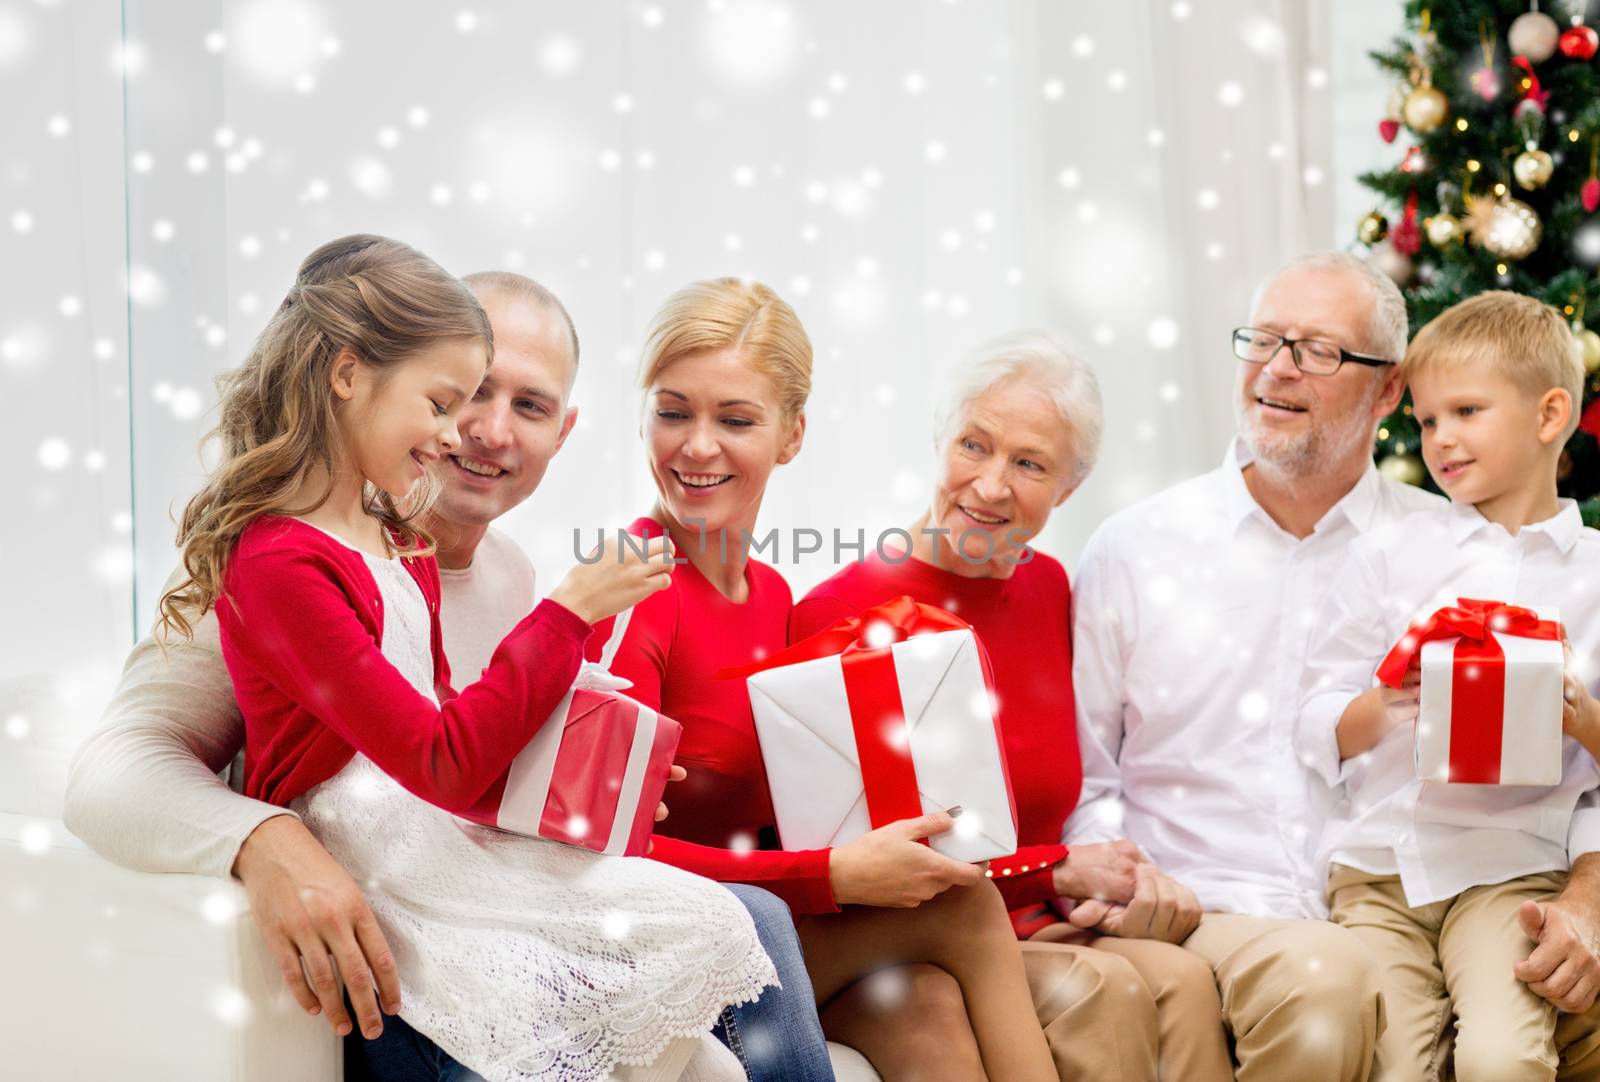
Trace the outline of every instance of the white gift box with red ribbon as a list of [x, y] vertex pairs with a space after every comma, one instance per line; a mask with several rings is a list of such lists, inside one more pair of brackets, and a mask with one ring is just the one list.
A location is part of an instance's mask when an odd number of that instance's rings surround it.
[[1414, 740], [1416, 773], [1421, 780], [1462, 784], [1558, 786], [1563, 778], [1563, 687], [1565, 660], [1558, 612], [1549, 606], [1534, 610], [1495, 602], [1461, 598], [1458, 605], [1441, 608], [1408, 633], [1378, 668], [1381, 681], [1398, 687], [1409, 667], [1420, 665], [1420, 700]]
[[943, 610], [899, 598], [839, 624], [754, 665], [726, 671], [724, 675], [745, 675], [780, 836], [786, 849], [813, 849], [840, 845], [889, 822], [955, 806], [963, 809], [952, 831], [928, 839], [933, 849], [955, 859], [974, 862], [1010, 855], [1017, 849], [1015, 810], [986, 662], [978, 637], [966, 624]]

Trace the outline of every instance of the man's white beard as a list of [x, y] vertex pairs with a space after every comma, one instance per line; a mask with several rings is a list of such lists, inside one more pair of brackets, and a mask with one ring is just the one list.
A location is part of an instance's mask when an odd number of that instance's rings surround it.
[[1373, 438], [1373, 423], [1370, 418], [1371, 409], [1381, 390], [1380, 383], [1375, 382], [1358, 406], [1340, 423], [1333, 421], [1321, 424], [1314, 421], [1307, 431], [1294, 435], [1257, 431], [1252, 428], [1248, 409], [1242, 400], [1236, 400], [1236, 422], [1239, 433], [1255, 462], [1289, 478], [1304, 478], [1346, 461], [1360, 447], [1369, 447]]

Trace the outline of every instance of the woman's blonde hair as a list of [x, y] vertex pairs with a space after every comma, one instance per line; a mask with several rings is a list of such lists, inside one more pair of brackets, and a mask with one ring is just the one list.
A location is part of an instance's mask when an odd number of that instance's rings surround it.
[[[292, 287], [240, 367], [218, 377], [219, 421], [207, 438], [221, 443], [222, 459], [184, 510], [177, 535], [186, 579], [162, 596], [159, 635], [164, 642], [172, 631], [190, 638], [192, 621], [207, 612], [220, 594], [226, 560], [249, 522], [264, 514], [304, 515], [323, 505], [330, 492], [295, 507], [294, 496], [312, 472], [334, 473], [339, 435], [331, 376], [335, 358], [345, 350], [376, 369], [387, 371], [438, 342], [454, 339], [477, 340], [492, 352], [492, 333], [484, 310], [468, 288], [425, 255], [400, 242], [375, 235], [352, 235], [322, 245], [301, 264]], [[424, 553], [432, 550], [432, 538], [415, 523], [437, 494], [432, 475], [400, 508], [388, 494], [368, 486], [365, 509], [385, 526], [399, 547]]]
[[811, 388], [812, 346], [796, 312], [765, 284], [727, 276], [693, 283], [670, 296], [651, 321], [639, 369], [639, 388], [647, 390], [670, 363], [685, 355], [709, 350], [736, 349], [774, 383], [784, 421], [793, 421], [803, 410]]

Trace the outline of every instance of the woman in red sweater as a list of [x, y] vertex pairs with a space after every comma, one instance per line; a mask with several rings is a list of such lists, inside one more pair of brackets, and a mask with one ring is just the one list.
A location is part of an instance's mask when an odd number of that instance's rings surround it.
[[[648, 860], [618, 857], [469, 824], [453, 816], [489, 794], [571, 685], [593, 624], [666, 587], [665, 545], [579, 567], [507, 636], [479, 681], [457, 696], [450, 688], [438, 620], [439, 580], [429, 538], [413, 522], [427, 507], [429, 465], [460, 446], [454, 418], [484, 376], [492, 343], [487, 317], [469, 290], [420, 253], [380, 236], [353, 236], [313, 252], [243, 366], [226, 378], [219, 425], [224, 458], [185, 510], [179, 538], [189, 579], [162, 598], [163, 631], [188, 632], [190, 620], [216, 604], [222, 649], [246, 726], [246, 794], [292, 808], [365, 890], [387, 940], [403, 998], [404, 1019], [453, 1058], [493, 1082], [675, 1080], [698, 1049], [715, 1058], [708, 1031], [725, 1007], [753, 999], [775, 976], [743, 905], [718, 885]], [[359, 955], [337, 958], [343, 981], [357, 995], [373, 986]]]
[[[681, 722], [684, 730], [677, 760], [689, 774], [671, 790], [672, 813], [655, 838], [654, 857], [719, 879], [757, 884], [783, 896], [800, 916], [798, 929], [819, 1008], [866, 974], [908, 961], [934, 964], [952, 976], [964, 995], [977, 1054], [969, 1064], [952, 1064], [942, 1046], [945, 1034], [918, 1028], [926, 1077], [1055, 1080], [1047, 1044], [1032, 1012], [1021, 959], [998, 893], [976, 867], [944, 858], [916, 840], [952, 827], [943, 812], [888, 825], [835, 850], [778, 852], [766, 779], [744, 682], [715, 678], [722, 668], [765, 656], [785, 646], [792, 598], [777, 571], [747, 556], [769, 474], [798, 454], [805, 431], [804, 405], [810, 386], [811, 346], [793, 310], [765, 286], [730, 278], [693, 284], [669, 299], [652, 323], [639, 375], [645, 401], [644, 436], [658, 499], [651, 513], [630, 527], [639, 536], [669, 536], [681, 561], [670, 588], [642, 602], [627, 615], [611, 671], [634, 682], [629, 694]], [[850, 1041], [890, 1077], [898, 1063], [879, 1058], [875, 1034], [859, 1033]], [[594, 643], [605, 641], [612, 629], [602, 624]]]
[[[1019, 852], [989, 866], [1022, 934], [1041, 933], [1044, 940], [1070, 930], [1046, 903], [1095, 896], [1114, 902], [1130, 902], [1141, 857], [1126, 843], [1076, 846], [1069, 855], [1060, 844], [1082, 782], [1073, 694], [1069, 581], [1060, 562], [1027, 546], [1094, 465], [1102, 425], [1099, 393], [1090, 370], [1044, 335], [1025, 332], [987, 345], [957, 374], [952, 401], [937, 427], [942, 467], [928, 511], [901, 534], [892, 531], [876, 552], [816, 586], [792, 611], [789, 634], [795, 641], [902, 594], [957, 614], [978, 632], [990, 659], [1018, 820]], [[1024, 943], [1026, 965], [1042, 1012], [1052, 991], [1064, 987], [1093, 988], [1051, 1020], [1052, 1047], [1063, 1078], [1179, 1078], [1204, 1082], [1232, 1078], [1214, 982], [1206, 964], [1170, 942], [1104, 937], [1092, 946], [1037, 942]], [[843, 1003], [856, 1027], [891, 1027], [896, 1014], [860, 992]], [[1057, 1026], [1074, 1036], [1056, 1040]], [[923, 974], [925, 987], [940, 978]]]

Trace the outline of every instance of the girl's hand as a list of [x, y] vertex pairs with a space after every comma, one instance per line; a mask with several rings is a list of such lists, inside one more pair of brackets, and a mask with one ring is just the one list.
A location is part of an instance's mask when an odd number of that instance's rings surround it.
[[954, 817], [945, 810], [889, 823], [829, 852], [830, 883], [837, 904], [861, 904], [885, 907], [913, 908], [956, 885], [972, 885], [985, 881], [983, 867], [948, 858], [917, 840], [946, 832], [954, 826]]
[[666, 535], [643, 542], [644, 557], [639, 555], [640, 539], [634, 537], [625, 543], [615, 535], [605, 539], [590, 561], [574, 567], [548, 596], [591, 625], [617, 614], [670, 585], [673, 549], [670, 539]]

